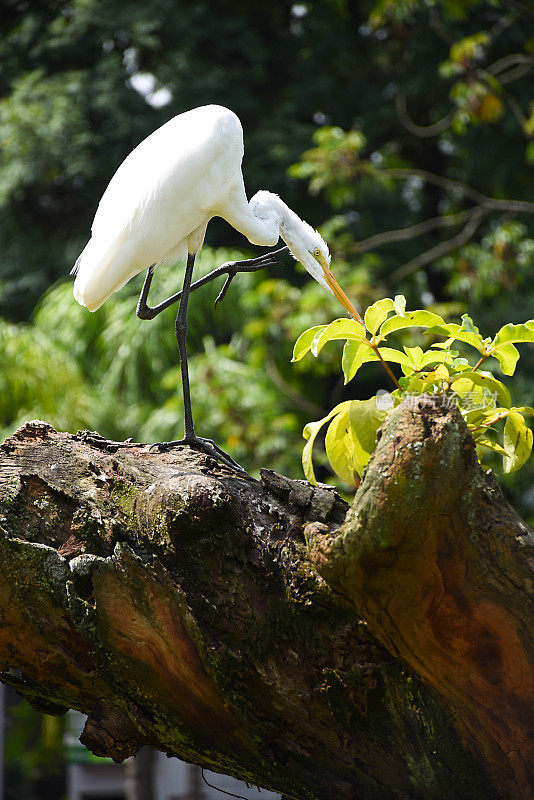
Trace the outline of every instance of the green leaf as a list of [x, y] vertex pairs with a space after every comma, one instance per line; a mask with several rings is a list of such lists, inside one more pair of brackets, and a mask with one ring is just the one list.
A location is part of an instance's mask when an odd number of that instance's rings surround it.
[[384, 298], [377, 301], [367, 308], [364, 318], [366, 328], [371, 334], [375, 334], [379, 327], [385, 320], [390, 312], [395, 310], [394, 302], [389, 298]]
[[434, 351], [431, 350], [424, 352], [421, 358], [419, 369], [432, 364], [443, 363], [450, 363], [452, 360], [450, 352], [444, 351]]
[[503, 407], [510, 408], [511, 404], [511, 398], [510, 393], [506, 386], [495, 378], [491, 373], [483, 371], [473, 371], [469, 372], [464, 372], [459, 376], [454, 378], [451, 382], [451, 386], [458, 384], [456, 390], [460, 395], [464, 395], [469, 389], [465, 393], [463, 389], [465, 386], [465, 382], [479, 386], [486, 390], [493, 395], [495, 395]]
[[421, 347], [406, 347], [405, 345], [404, 349], [412, 366], [412, 370], [419, 371], [430, 364], [447, 363], [451, 363], [452, 359], [452, 355], [450, 351], [446, 350], [433, 350], [423, 351]]
[[399, 384], [408, 396], [422, 394], [424, 382], [423, 379], [419, 373], [412, 373], [399, 379]]
[[[427, 329], [427, 334], [434, 336], [442, 336], [449, 337], [448, 341], [454, 341], [454, 339], [451, 340], [449, 336], [448, 324], [443, 323], [442, 325], [434, 325]], [[430, 346], [438, 347], [439, 343], [435, 342]], [[446, 341], [442, 344], [446, 347], [451, 346]]]
[[506, 375], [514, 375], [516, 365], [520, 356], [519, 352], [513, 343], [505, 343], [498, 345], [490, 354], [498, 360], [502, 371]]
[[476, 443], [477, 447], [479, 446], [484, 447], [499, 454], [503, 456], [507, 456], [507, 452], [501, 445], [482, 435], [476, 437]]
[[302, 463], [305, 476], [309, 482], [315, 485], [316, 480], [313, 468], [312, 455], [313, 446], [318, 433], [325, 423], [349, 406], [352, 401], [344, 401], [336, 406], [323, 418], [317, 421], [308, 423], [304, 428], [303, 433], [303, 437], [308, 440], [303, 450], [302, 457]]
[[419, 369], [420, 364], [420, 360], [423, 354], [422, 348], [418, 346], [410, 347], [404, 346], [404, 350], [414, 370]]
[[[454, 342], [454, 337], [450, 337], [452, 338], [448, 338], [445, 342], [434, 342], [431, 346], [431, 347], [441, 349], [450, 349], [451, 344]], [[431, 328], [429, 332], [433, 331], [432, 330]]]
[[393, 302], [395, 311], [398, 316], [402, 317], [405, 315], [406, 303], [406, 297], [403, 295], [396, 295]]
[[[379, 347], [378, 349], [380, 354], [385, 361], [396, 363], [408, 368], [412, 367], [409, 357], [400, 351], [394, 348], [384, 347]], [[374, 360], [379, 360], [372, 350], [374, 356]]]
[[524, 415], [530, 416], [534, 416], [534, 407], [523, 406], [521, 407], [513, 407], [509, 410], [514, 411], [516, 411]]
[[[325, 438], [325, 446], [327, 457], [334, 472], [344, 481], [350, 485], [355, 485], [355, 473], [359, 472], [355, 463], [355, 451], [350, 428], [349, 417], [349, 409], [347, 407], [333, 418], [328, 428]], [[361, 471], [364, 467], [359, 465]]]
[[293, 353], [292, 362], [299, 361], [308, 353], [311, 348], [311, 345], [317, 333], [323, 330], [328, 326], [325, 325], [321, 325], [310, 328], [301, 334], [296, 341], [294, 346]]
[[360, 367], [366, 360], [365, 356], [370, 354], [374, 357], [374, 352], [369, 346], [364, 343], [353, 340], [348, 340], [344, 346], [342, 360], [342, 368], [344, 375], [344, 380], [345, 384], [352, 380]]
[[333, 340], [346, 339], [352, 339], [360, 341], [365, 340], [365, 330], [362, 325], [354, 320], [345, 318], [340, 318], [332, 322], [321, 331], [317, 332], [311, 344], [310, 349], [313, 355], [317, 356], [326, 343]]
[[443, 382], [449, 380], [449, 372], [447, 368], [444, 364], [438, 364], [435, 368], [427, 373], [422, 372], [421, 374], [423, 390], [429, 390], [441, 392], [443, 388]]
[[403, 316], [396, 314], [385, 321], [380, 328], [380, 338], [384, 338], [392, 332], [401, 329], [409, 327], [431, 327], [437, 325], [445, 325], [444, 320], [439, 316], [431, 312], [421, 310], [409, 312], [409, 313]]
[[461, 371], [469, 371], [471, 367], [470, 362], [465, 358], [461, 357], [453, 357], [451, 366], [454, 370]]
[[353, 441], [355, 445], [361, 447], [361, 454], [360, 458], [364, 459], [364, 467], [370, 455], [374, 451], [376, 444], [376, 433], [389, 411], [377, 409], [376, 401], [376, 397], [373, 397], [366, 401], [354, 400], [352, 401], [349, 408], [349, 419]]
[[449, 323], [445, 326], [453, 340], [462, 341], [471, 345], [477, 349], [481, 353], [485, 352], [484, 351], [483, 339], [481, 335], [475, 332], [466, 331], [463, 327], [455, 323]]
[[463, 314], [461, 318], [462, 320], [461, 330], [464, 331], [475, 334], [480, 335], [479, 330], [475, 325], [473, 321], [469, 315]]
[[523, 417], [518, 411], [511, 411], [506, 419], [504, 431], [504, 448], [507, 454], [503, 459], [504, 472], [509, 473], [518, 470], [524, 465], [530, 456], [533, 444], [533, 433], [526, 425]]
[[523, 342], [530, 342], [534, 343], [534, 320], [530, 320], [525, 323], [516, 325], [509, 323], [501, 328], [497, 333], [492, 343], [492, 347], [498, 346], [504, 343]]

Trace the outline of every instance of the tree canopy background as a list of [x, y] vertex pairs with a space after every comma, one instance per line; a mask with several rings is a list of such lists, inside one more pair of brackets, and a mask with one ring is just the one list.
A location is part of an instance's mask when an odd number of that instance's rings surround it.
[[[260, 4], [236, 0], [193, 2], [166, 0], [4, 0], [1, 12], [0, 57], [0, 429], [6, 436], [28, 418], [41, 417], [62, 429], [91, 428], [108, 437], [159, 440], [181, 436], [181, 397], [172, 308], [149, 324], [135, 318], [135, 305], [142, 278], [135, 279], [93, 315], [74, 303], [68, 272], [87, 240], [98, 200], [118, 165], [136, 144], [171, 116], [204, 103], [226, 104], [240, 115], [245, 133], [244, 175], [249, 196], [262, 187], [278, 192], [304, 219], [319, 227], [332, 248], [334, 272], [352, 300], [363, 308], [379, 297], [405, 292], [412, 307], [428, 307], [455, 318], [468, 310], [488, 336], [508, 321], [520, 322], [534, 315], [534, 219], [533, 215], [534, 113], [531, 90], [534, 61], [534, 12], [528, 2], [488, 0], [378, 0], [316, 0]], [[326, 323], [340, 314], [334, 299], [290, 261], [268, 274], [239, 275], [216, 313], [212, 303], [219, 287], [209, 286], [192, 296], [189, 312], [193, 400], [199, 432], [213, 437], [251, 471], [265, 465], [299, 477], [302, 427], [345, 398], [364, 398], [387, 385], [379, 368], [370, 364], [345, 388], [339, 376], [339, 349], [329, 346], [316, 358], [290, 365], [293, 341], [308, 326]], [[46, 748], [20, 747], [18, 737], [38, 728], [37, 713], [27, 707], [9, 718], [7, 797], [38, 797], [42, 777], [61, 770], [61, 738], [49, 717]], [[254, 253], [246, 241], [224, 223], [213, 221], [196, 271], [204, 272], [230, 258]], [[500, 481], [520, 513], [534, 517], [534, 471], [532, 465]], [[515, 404], [532, 404], [534, 393], [534, 352], [526, 345], [517, 375], [509, 383]], [[180, 267], [158, 270], [154, 290], [163, 298], [181, 286]], [[323, 480], [332, 478], [325, 465], [318, 473]]]
[[[0, 46], [0, 427], [6, 435], [28, 418], [43, 417], [60, 429], [91, 428], [110, 438], [158, 441], [181, 436], [181, 397], [172, 308], [148, 325], [134, 316], [141, 275], [92, 315], [73, 301], [68, 272], [88, 238], [98, 200], [119, 163], [139, 141], [172, 116], [197, 105], [219, 102], [238, 112], [245, 131], [244, 176], [249, 195], [263, 187], [279, 193], [300, 215], [319, 228], [331, 246], [333, 270], [350, 297], [362, 308], [381, 296], [405, 292], [412, 307], [436, 308], [454, 318], [468, 310], [488, 336], [508, 321], [519, 322], [533, 316], [534, 224], [531, 186], [534, 157], [534, 108], [530, 94], [534, 57], [534, 13], [528, 3], [468, 0], [359, 2], [352, 0], [260, 4], [231, 0], [209, 2], [61, 0], [4, 0]], [[266, 466], [299, 476], [303, 424], [322, 415], [341, 399], [366, 397], [387, 384], [379, 368], [372, 364], [345, 388], [339, 376], [339, 349], [326, 348], [319, 359], [290, 364], [292, 343], [305, 328], [340, 316], [336, 301], [289, 260], [285, 266], [267, 274], [239, 275], [216, 313], [212, 306], [219, 287], [209, 286], [194, 295], [189, 310], [193, 403], [199, 432], [214, 438], [251, 471]], [[197, 271], [206, 271], [231, 257], [253, 254], [253, 248], [224, 222], [212, 222]], [[515, 404], [531, 404], [534, 393], [534, 354], [528, 345], [511, 385]], [[529, 467], [505, 480], [505, 489], [521, 512], [532, 515], [534, 470]], [[181, 286], [180, 268], [157, 270], [154, 293], [165, 297]], [[326, 466], [318, 474], [330, 480]]]

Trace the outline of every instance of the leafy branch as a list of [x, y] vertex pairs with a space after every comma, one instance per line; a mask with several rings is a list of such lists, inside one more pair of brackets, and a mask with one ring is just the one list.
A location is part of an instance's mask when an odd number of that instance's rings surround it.
[[356, 253], [360, 254], [384, 245], [400, 241], [407, 241], [425, 234], [437, 229], [445, 227], [458, 225], [470, 219], [476, 209], [470, 208], [455, 214], [449, 214], [430, 218], [426, 220], [405, 228], [395, 229], [371, 236], [356, 243], [354, 248]]
[[477, 207], [471, 210], [470, 218], [464, 228], [453, 237], [421, 253], [391, 273], [388, 279], [394, 282], [398, 281], [412, 274], [422, 267], [440, 258], [453, 250], [458, 248], [470, 240], [475, 232], [490, 211]]
[[493, 211], [501, 212], [534, 214], [534, 203], [520, 200], [491, 198], [464, 184], [424, 170], [413, 168], [390, 168], [380, 170], [380, 174], [393, 179], [405, 179], [416, 177], [427, 183], [438, 186], [449, 193], [459, 195], [476, 203], [473, 207], [458, 213], [429, 219], [408, 228], [389, 231], [368, 238], [356, 246], [356, 252], [362, 252], [395, 241], [401, 241], [423, 235], [435, 229], [466, 223], [462, 229], [452, 237], [424, 251], [392, 272], [389, 278], [394, 282], [405, 278], [420, 269], [470, 241], [485, 218]]
[[407, 110], [405, 92], [399, 90], [395, 98], [395, 110], [402, 125], [413, 135], [424, 138], [438, 136], [451, 129], [455, 132], [463, 132], [468, 124], [493, 123], [502, 118], [505, 103], [519, 122], [520, 128], [527, 138], [531, 136], [528, 121], [519, 104], [505, 87], [527, 75], [534, 66], [534, 59], [530, 53], [511, 53], [484, 67], [479, 64], [488, 58], [488, 52], [505, 30], [517, 22], [517, 18], [524, 9], [516, 5], [516, 13], [508, 13], [499, 17], [489, 30], [481, 30], [456, 40], [446, 29], [435, 7], [428, 9], [430, 27], [449, 48], [448, 58], [438, 67], [442, 78], [453, 79], [449, 94], [453, 106], [447, 114], [433, 124], [420, 126], [411, 119]]
[[[364, 364], [378, 360], [397, 386], [392, 393], [384, 392], [367, 400], [350, 400], [340, 403], [324, 418], [306, 425], [303, 434], [307, 441], [302, 456], [304, 472], [308, 480], [315, 482], [312, 458], [313, 445], [320, 430], [329, 422], [325, 440], [326, 453], [333, 469], [340, 478], [350, 484], [357, 485], [363, 470], [375, 446], [376, 433], [391, 407], [429, 394], [447, 406], [457, 405], [476, 441], [480, 458], [486, 449], [502, 455], [504, 472], [512, 472], [524, 465], [532, 452], [533, 433], [526, 425], [524, 416], [534, 416], [534, 408], [513, 406], [509, 389], [490, 372], [480, 369], [489, 358], [496, 359], [504, 375], [513, 375], [519, 358], [518, 343], [534, 343], [534, 319], [522, 324], [506, 324], [492, 337], [483, 337], [469, 316], [464, 313], [461, 324], [447, 322], [440, 316], [427, 310], [405, 311], [406, 299], [400, 294], [393, 299], [383, 297], [365, 311], [364, 324], [345, 318], [308, 329], [296, 340], [292, 361], [299, 361], [310, 351], [316, 358], [328, 341], [344, 340], [342, 368], [346, 384], [353, 379]], [[408, 328], [426, 329], [433, 337], [445, 337], [445, 341], [435, 341], [426, 351], [419, 346], [398, 348], [385, 345], [389, 337]], [[473, 364], [453, 347], [457, 341], [477, 351], [477, 362]], [[404, 375], [397, 380], [389, 364], [397, 364]], [[504, 420], [505, 424], [501, 434], [494, 426]]]

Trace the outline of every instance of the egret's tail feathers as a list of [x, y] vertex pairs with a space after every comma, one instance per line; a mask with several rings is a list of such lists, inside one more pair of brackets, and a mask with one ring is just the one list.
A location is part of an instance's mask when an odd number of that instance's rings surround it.
[[84, 252], [79, 256], [70, 272], [70, 275], [77, 275], [78, 271], [79, 271], [82, 257], [83, 253]]
[[76, 263], [73, 272], [76, 276], [73, 289], [74, 296], [78, 303], [86, 307], [91, 311], [95, 311], [108, 299], [111, 294], [121, 288], [138, 270], [132, 272], [130, 264], [124, 263], [127, 259], [123, 258], [123, 242], [120, 240], [111, 244], [103, 244], [92, 238], [88, 243]]
[[118, 291], [133, 277], [148, 266], [175, 262], [184, 258], [187, 254], [187, 244], [182, 242], [159, 258], [153, 246], [142, 246], [136, 238], [129, 237], [125, 233], [111, 242], [93, 236], [76, 262], [73, 272], [76, 276], [73, 289], [75, 300], [92, 311], [97, 310], [114, 292]]

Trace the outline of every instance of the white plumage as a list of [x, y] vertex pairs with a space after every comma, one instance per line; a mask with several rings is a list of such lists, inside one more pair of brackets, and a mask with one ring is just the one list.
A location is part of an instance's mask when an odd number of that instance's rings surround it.
[[[212, 441], [196, 435], [192, 416], [186, 346], [188, 297], [192, 288], [191, 280], [196, 254], [202, 245], [209, 219], [219, 215], [256, 245], [273, 246], [282, 238], [296, 259], [300, 261], [315, 279], [329, 289], [355, 318], [360, 318], [331, 273], [328, 247], [317, 231], [303, 221], [276, 195], [260, 190], [248, 203], [242, 178], [243, 136], [240, 121], [233, 112], [220, 106], [212, 105], [198, 108], [174, 117], [139, 144], [125, 160], [112, 178], [101, 200], [93, 222], [91, 238], [75, 265], [74, 297], [81, 304], [93, 312], [131, 278], [145, 268], [149, 268], [137, 309], [138, 317], [150, 319], [180, 299], [175, 325], [182, 376], [185, 428], [184, 439], [159, 446], [188, 445], [197, 447], [236, 470], [244, 470]], [[147, 304], [154, 266], [187, 258], [182, 291], [154, 307]], [[268, 254], [257, 259], [225, 265], [209, 274], [207, 279], [226, 272], [228, 276], [221, 297], [237, 271], [262, 268], [276, 263]]]
[[99, 204], [92, 227], [92, 236], [75, 265], [74, 296], [79, 303], [94, 311], [114, 292], [140, 271], [152, 265], [177, 261], [197, 252], [202, 245], [208, 221], [219, 215], [256, 245], [274, 246], [281, 237], [294, 255], [318, 281], [335, 292], [329, 270], [330, 257], [327, 245], [317, 232], [294, 213], [277, 195], [261, 190], [248, 203], [242, 176], [243, 136], [240, 120], [233, 112], [221, 106], [210, 105], [197, 108], [174, 117], [141, 142], [123, 162], [111, 180]]

